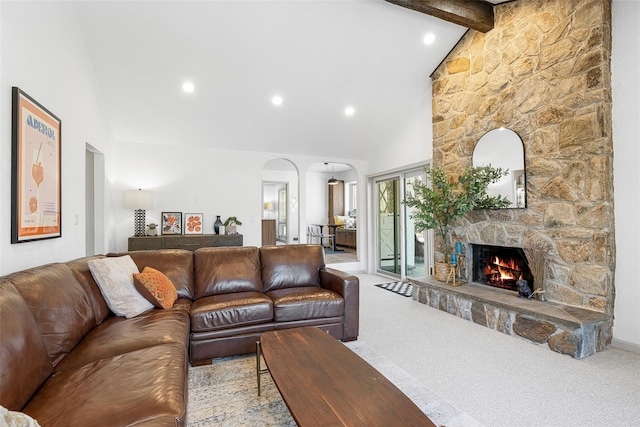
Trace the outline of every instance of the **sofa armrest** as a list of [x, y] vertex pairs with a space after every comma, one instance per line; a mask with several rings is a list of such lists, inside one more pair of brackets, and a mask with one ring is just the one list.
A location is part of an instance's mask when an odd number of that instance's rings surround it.
[[344, 319], [344, 334], [343, 341], [351, 341], [357, 339], [359, 332], [359, 280], [356, 276], [350, 275], [341, 271], [329, 268], [320, 268], [320, 283], [321, 287], [335, 292], [341, 295], [344, 299], [345, 308]]

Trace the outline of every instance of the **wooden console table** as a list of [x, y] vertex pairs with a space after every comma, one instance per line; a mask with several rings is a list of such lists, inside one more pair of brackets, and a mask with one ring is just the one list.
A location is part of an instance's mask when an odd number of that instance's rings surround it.
[[243, 235], [239, 234], [220, 235], [212, 234], [205, 234], [201, 235], [169, 235], [136, 237], [128, 237], [128, 251], [143, 250], [168, 249], [185, 249], [193, 251], [200, 248], [205, 247], [243, 246]]

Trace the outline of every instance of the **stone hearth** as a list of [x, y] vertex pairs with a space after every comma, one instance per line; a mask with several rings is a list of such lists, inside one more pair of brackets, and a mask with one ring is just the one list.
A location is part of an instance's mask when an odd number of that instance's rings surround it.
[[517, 297], [516, 292], [471, 283], [458, 287], [451, 287], [430, 278], [410, 279], [414, 286], [413, 299], [419, 302], [508, 335], [522, 338], [557, 352], [569, 355], [577, 359], [584, 358], [604, 349], [610, 344], [612, 321], [611, 317], [603, 313], [572, 306]]

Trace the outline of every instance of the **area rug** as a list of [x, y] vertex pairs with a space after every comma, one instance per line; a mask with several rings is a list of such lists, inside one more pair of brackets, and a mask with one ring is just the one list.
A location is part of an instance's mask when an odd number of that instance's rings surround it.
[[381, 284], [376, 284], [375, 286], [385, 289], [405, 297], [411, 297], [413, 288], [412, 284], [406, 282], [400, 281], [396, 281], [398, 282], [393, 282]]
[[[261, 396], [257, 395], [255, 355], [248, 355], [214, 359], [213, 364], [189, 368], [189, 377], [187, 427], [224, 426], [232, 427], [240, 426], [275, 427], [296, 426], [276, 387], [268, 374], [262, 375], [261, 382]], [[361, 340], [345, 344], [369, 363], [398, 387], [437, 425], [451, 427], [481, 427], [481, 424], [445, 401], [425, 385], [382, 356], [370, 349]]]

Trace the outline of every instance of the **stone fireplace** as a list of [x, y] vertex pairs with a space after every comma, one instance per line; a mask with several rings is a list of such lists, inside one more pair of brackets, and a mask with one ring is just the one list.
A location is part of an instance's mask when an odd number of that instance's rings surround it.
[[[514, 297], [514, 291], [472, 283], [485, 280], [469, 277], [470, 284], [455, 288], [428, 280], [416, 288], [414, 299], [508, 334], [522, 337], [580, 359], [603, 349], [611, 342], [615, 291], [615, 253], [613, 195], [613, 149], [611, 119], [611, 0], [582, 0], [575, 2], [560, 2], [553, 0], [532, 0], [505, 3], [495, 6], [495, 28], [484, 34], [470, 29], [432, 75], [433, 165], [442, 167], [449, 176], [454, 176], [470, 164], [474, 146], [484, 134], [493, 129], [507, 127], [519, 134], [525, 148], [526, 208], [472, 212], [454, 227], [453, 240], [465, 243], [467, 263], [472, 257], [472, 245], [519, 248], [544, 247], [544, 269], [534, 286], [545, 291], [545, 302]], [[436, 245], [436, 261], [445, 260], [444, 249]]]

